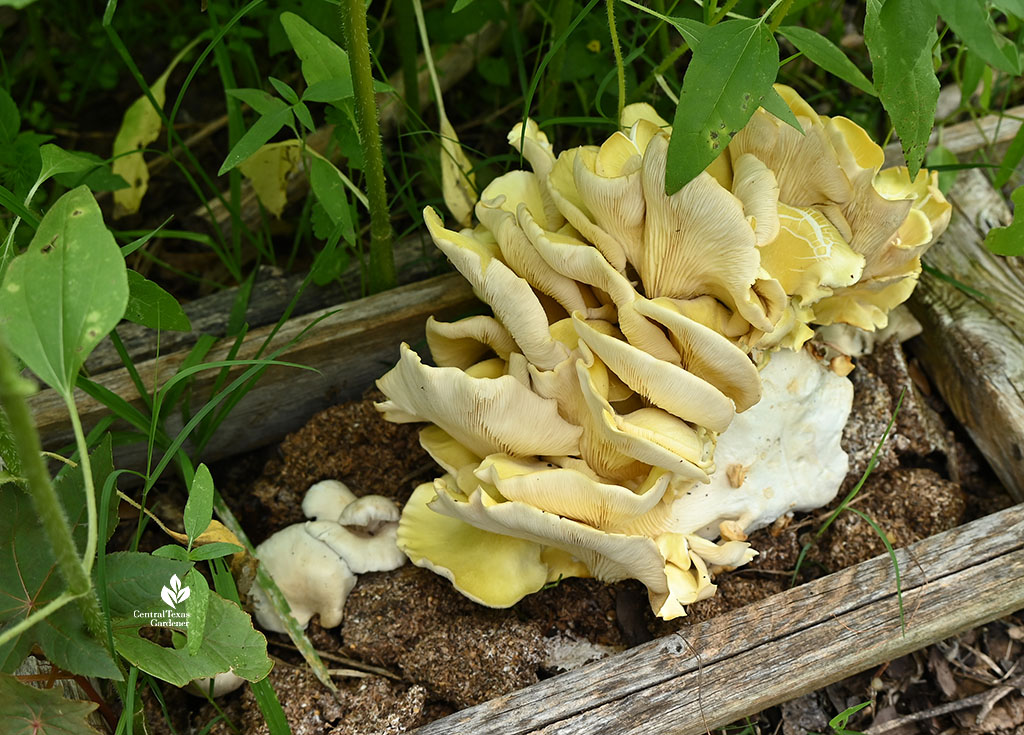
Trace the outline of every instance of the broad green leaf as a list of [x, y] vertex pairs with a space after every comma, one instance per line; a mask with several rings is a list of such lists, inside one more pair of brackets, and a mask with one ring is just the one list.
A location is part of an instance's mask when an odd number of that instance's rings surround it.
[[170, 75], [181, 60], [193, 47], [198, 38], [176, 55], [160, 77], [150, 86], [149, 91], [159, 110], [145, 94], [134, 101], [125, 112], [113, 145], [113, 172], [128, 182], [128, 188], [114, 191], [115, 217], [137, 212], [148, 187], [149, 171], [141, 151], [159, 136], [162, 126], [162, 109], [166, 99], [166, 84]]
[[[934, 120], [939, 91], [939, 84], [932, 65], [932, 48], [938, 38], [934, 26], [935, 14], [917, 0], [888, 0], [883, 7], [880, 0], [867, 0], [865, 39], [873, 63], [875, 87], [883, 106], [889, 114], [901, 143], [910, 176], [915, 178], [925, 153]], [[915, 58], [908, 55], [907, 48], [917, 49]]]
[[983, 0], [927, 0], [965, 45], [991, 66], [1012, 75], [1018, 75], [1020, 71], [1019, 55], [1013, 43], [998, 33], [993, 24]]
[[458, 12], [462, 10], [472, 4], [476, 0], [457, 0], [453, 6], [451, 11], [453, 14]]
[[53, 178], [60, 184], [70, 189], [78, 186], [85, 185], [93, 192], [110, 191], [126, 188], [128, 184], [122, 177], [113, 173], [108, 162], [96, 155], [86, 152], [77, 151], [74, 155], [88, 162], [90, 166], [82, 170], [56, 174]]
[[[931, 150], [926, 157], [926, 164], [929, 168], [939, 166], [953, 166], [959, 163], [957, 156], [950, 150], [944, 146], [938, 145]], [[938, 172], [938, 185], [940, 190], [944, 195], [948, 193], [955, 182], [958, 171], [954, 170], [943, 170]]]
[[797, 26], [783, 26], [778, 29], [779, 33], [793, 44], [806, 57], [826, 71], [868, 94], [876, 96], [875, 89], [871, 83], [842, 50], [824, 36], [811, 29]]
[[982, 76], [986, 66], [983, 60], [976, 54], [971, 52], [970, 49], [964, 48], [961, 53], [964, 57], [964, 61], [961, 76], [961, 104], [968, 107], [971, 99], [981, 82]]
[[276, 217], [280, 217], [287, 203], [287, 187], [289, 175], [298, 170], [301, 163], [302, 141], [294, 139], [264, 145], [240, 165], [239, 169], [245, 177], [249, 179], [259, 200], [268, 211]]
[[80, 172], [92, 168], [95, 164], [90, 160], [75, 153], [66, 151], [53, 144], [45, 144], [40, 148], [41, 168], [38, 181], [43, 182], [54, 176], [65, 173]]
[[348, 54], [331, 40], [299, 16], [290, 12], [283, 12], [280, 19], [291, 44], [301, 61], [301, 67], [303, 76], [310, 87], [326, 80], [335, 80], [344, 85], [343, 92], [337, 99], [351, 97], [353, 93]]
[[318, 156], [312, 156], [311, 160], [310, 181], [315, 196], [331, 220], [335, 228], [340, 228], [340, 235], [349, 243], [354, 243], [355, 239], [354, 229], [348, 199], [340, 173], [332, 163]]
[[152, 553], [153, 556], [170, 559], [178, 561], [186, 562], [190, 560], [190, 553], [184, 548], [175, 544], [170, 544], [157, 548]]
[[73, 389], [76, 373], [97, 343], [109, 333], [123, 316], [128, 298], [128, 287], [124, 262], [116, 242], [104, 224], [101, 212], [92, 194], [83, 186], [64, 194], [44, 216], [26, 252], [11, 261], [0, 290], [0, 324], [5, 327], [12, 350], [43, 381], [66, 396]]
[[187, 554], [187, 558], [193, 561], [207, 561], [213, 559], [219, 558], [243, 551], [242, 547], [232, 543], [222, 542], [214, 542], [195, 547]]
[[191, 324], [181, 306], [173, 296], [157, 284], [145, 278], [140, 274], [132, 270], [128, 270], [129, 299], [124, 316], [126, 320], [158, 330], [191, 331]]
[[1019, 19], [1024, 19], [1024, 0], [992, 0], [992, 6], [997, 9], [1006, 14], [1015, 16]]
[[202, 645], [210, 596], [210, 590], [206, 579], [194, 566], [185, 577], [185, 583], [189, 585], [191, 593], [186, 602], [186, 609], [188, 613], [188, 632], [186, 650], [191, 657], [198, 654]]
[[778, 48], [773, 36], [765, 25], [755, 20], [730, 20], [708, 29], [696, 50], [685, 75], [673, 125], [673, 133], [669, 142], [666, 182], [667, 193], [674, 193], [704, 170], [725, 148], [731, 139], [746, 123], [771, 92], [778, 65]]
[[100, 735], [89, 723], [88, 717], [97, 707], [97, 703], [66, 699], [59, 687], [44, 689], [21, 683], [15, 676], [0, 675], [0, 721], [3, 725], [3, 735]]
[[303, 101], [311, 102], [332, 103], [343, 99], [352, 95], [352, 90], [351, 83], [338, 79], [326, 79], [313, 84], [309, 85], [302, 96]]
[[266, 653], [266, 638], [254, 630], [249, 616], [236, 605], [215, 594], [209, 596], [202, 646], [197, 654], [191, 656], [187, 650], [165, 647], [139, 635], [151, 623], [189, 635], [187, 612], [180, 603], [173, 610], [161, 598], [161, 589], [169, 584], [172, 576], [185, 575], [188, 564], [134, 552], [117, 552], [109, 555], [107, 563], [108, 587], [115, 645], [118, 652], [141, 670], [177, 686], [183, 686], [195, 678], [214, 676], [229, 670], [250, 681], [258, 681], [266, 676], [273, 665]]
[[206, 464], [199, 464], [194, 474], [184, 512], [184, 527], [191, 543], [208, 528], [212, 519], [212, 510], [214, 490], [214, 485], [211, 473]]
[[40, 149], [41, 145], [53, 137], [30, 131], [21, 131], [13, 141], [0, 145], [0, 172], [4, 183], [22, 203], [27, 197], [31, 188], [37, 180], [41, 168]]
[[1024, 126], [1021, 125], [1007, 149], [993, 182], [995, 187], [1000, 188], [1006, 185], [1024, 156]]
[[[56, 562], [47, 544], [42, 526], [28, 495], [6, 488], [0, 495], [0, 625], [5, 626], [17, 623], [61, 594], [66, 584], [57, 571]], [[33, 644], [38, 644], [48, 658], [62, 668], [81, 675], [120, 679], [120, 674], [104, 645], [89, 635], [76, 604], [72, 602], [61, 608], [0, 649], [0, 671], [11, 672], [16, 669]], [[63, 476], [55, 488], [67, 515], [79, 553], [85, 548], [87, 532], [87, 515], [81, 470], [76, 469]], [[101, 486], [112, 470], [111, 441], [109, 434], [90, 456], [94, 485]], [[116, 523], [116, 504], [112, 509], [108, 527], [111, 533]]]
[[1014, 206], [1014, 213], [1012, 223], [1005, 227], [993, 228], [986, 234], [985, 245], [988, 250], [996, 255], [1009, 256], [1019, 256], [1024, 255], [1024, 185], [1014, 190], [1011, 196]]
[[227, 94], [240, 100], [251, 107], [255, 111], [262, 116], [271, 115], [281, 111], [287, 109], [288, 105], [281, 100], [263, 90], [248, 88], [239, 88], [226, 90]]
[[218, 172], [218, 176], [223, 175], [253, 155], [263, 146], [283, 127], [292, 121], [292, 113], [289, 107], [275, 113], [260, 117], [246, 133], [237, 142], [228, 155]]
[[20, 114], [17, 105], [5, 89], [0, 88], [0, 143], [8, 143], [14, 140], [18, 133], [20, 128]]

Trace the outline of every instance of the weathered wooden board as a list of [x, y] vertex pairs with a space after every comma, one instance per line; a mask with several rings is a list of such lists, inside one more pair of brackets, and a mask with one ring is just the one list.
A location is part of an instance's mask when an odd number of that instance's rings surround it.
[[[316, 412], [341, 401], [356, 398], [397, 360], [400, 341], [421, 342], [425, 320], [431, 313], [441, 319], [457, 317], [478, 306], [467, 283], [456, 274], [450, 274], [289, 320], [275, 335], [264, 355], [297, 339], [310, 325], [317, 323], [304, 338], [289, 346], [276, 359], [313, 367], [316, 371], [272, 366], [252, 391], [245, 395], [204, 452], [205, 459], [215, 459], [269, 444], [302, 426]], [[49, 389], [28, 399], [45, 448], [55, 448], [73, 441], [63, 400]], [[163, 385], [185, 360], [187, 350], [139, 363], [136, 367], [147, 386]], [[125, 368], [94, 376], [95, 381], [139, 407], [141, 400]], [[105, 407], [79, 391], [75, 395], [86, 430], [108, 414]], [[275, 327], [269, 325], [249, 332], [236, 358], [252, 359]], [[191, 404], [196, 411], [211, 393], [218, 370], [200, 373], [193, 385]], [[206, 362], [227, 359], [230, 340], [225, 340], [208, 353]], [[136, 447], [133, 454], [118, 455], [119, 466], [134, 466], [146, 447]], [[181, 423], [169, 420], [169, 429], [176, 432]]]
[[1019, 502], [1024, 501], [1024, 264], [1021, 259], [996, 256], [984, 249], [984, 236], [991, 227], [1006, 225], [1012, 218], [1005, 202], [978, 170], [961, 171], [951, 195], [955, 212], [946, 234], [923, 258], [926, 264], [976, 291], [972, 294], [941, 278], [924, 273], [909, 306], [925, 329], [913, 347], [925, 371], [1013, 497]]
[[1019, 505], [920, 542], [898, 552], [907, 622], [905, 635], [900, 630], [895, 572], [888, 556], [882, 556], [611, 657], [444, 718], [414, 731], [416, 735], [523, 735], [527, 733], [577, 735], [694, 735], [731, 722], [911, 651], [1024, 607], [1024, 505]]
[[[943, 146], [958, 155], [1001, 144], [1013, 139], [1020, 128], [1024, 117], [1024, 105], [1007, 109], [1003, 116], [994, 114], [983, 117], [975, 121], [968, 121], [933, 130], [928, 143], [929, 150], [941, 141]], [[900, 142], [895, 142], [885, 147], [885, 162], [886, 166], [903, 165], [904, 161]]]

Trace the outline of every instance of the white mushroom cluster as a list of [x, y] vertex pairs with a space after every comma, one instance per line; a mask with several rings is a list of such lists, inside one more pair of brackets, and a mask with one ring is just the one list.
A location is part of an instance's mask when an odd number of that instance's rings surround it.
[[[920, 269], [919, 254], [948, 220], [949, 207], [926, 171], [912, 183], [902, 169], [878, 172], [882, 151], [852, 121], [818, 116], [790, 88], [777, 87], [805, 129], [803, 136], [762, 110], [710, 168], [673, 195], [664, 193], [669, 127], [647, 104], [626, 107], [621, 129], [601, 144], [556, 153], [532, 120], [513, 129], [508, 138], [533, 168], [500, 176], [483, 191], [475, 212], [480, 225], [458, 231], [447, 229], [432, 208], [423, 213], [430, 235], [494, 314], [426, 325], [433, 367], [404, 344], [398, 364], [377, 382], [388, 399], [377, 406], [389, 421], [426, 423], [420, 442], [446, 474], [417, 488], [401, 516], [397, 543], [413, 562], [447, 577], [463, 594], [486, 605], [504, 607], [564, 576], [593, 576], [609, 582], [632, 577], [646, 584], [653, 610], [665, 619], [682, 615], [686, 605], [714, 594], [713, 572], [747, 563], [754, 555], [744, 535], [792, 509], [815, 507], [832, 500], [847, 467], [838, 441], [852, 400], [852, 386], [800, 350], [815, 324], [850, 323], [868, 329], [884, 326], [887, 311], [908, 296]], [[744, 428], [729, 429], [736, 415], [759, 405]], [[729, 466], [715, 461], [717, 443], [728, 449]]]
[[[292, 615], [303, 628], [314, 614], [319, 614], [321, 627], [328, 628], [341, 624], [344, 604], [360, 573], [395, 570], [405, 562], [405, 556], [395, 544], [399, 509], [390, 499], [377, 495], [369, 495], [357, 498], [342, 482], [327, 479], [310, 487], [303, 501], [302, 510], [309, 521], [291, 525], [274, 534], [256, 548], [256, 557], [277, 585], [288, 602]], [[257, 620], [264, 629], [285, 634], [286, 628], [260, 586], [252, 587], [253, 607]]]

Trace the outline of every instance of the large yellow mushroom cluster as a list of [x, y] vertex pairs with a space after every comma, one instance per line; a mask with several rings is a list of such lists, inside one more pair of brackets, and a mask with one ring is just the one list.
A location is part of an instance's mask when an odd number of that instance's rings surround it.
[[446, 474], [418, 488], [402, 513], [397, 542], [411, 560], [448, 578], [463, 594], [486, 605], [504, 607], [564, 576], [592, 576], [609, 582], [632, 577], [646, 585], [653, 610], [664, 619], [684, 614], [684, 606], [715, 593], [710, 576], [719, 568], [743, 565], [755, 555], [738, 527], [700, 536], [674, 510], [676, 501], [708, 482], [713, 472], [716, 440], [737, 414], [757, 404], [763, 389], [755, 358], [767, 349], [798, 348], [813, 334], [810, 324], [849, 323], [869, 330], [885, 325], [887, 311], [908, 297], [920, 270], [920, 253], [945, 226], [950, 210], [928, 172], [911, 182], [905, 169], [880, 170], [883, 151], [852, 121], [818, 116], [793, 90], [777, 87], [805, 130], [802, 134], [761, 109], [709, 169], [671, 196], [664, 193], [669, 127], [647, 104], [626, 107], [621, 129], [601, 144], [556, 153], [532, 120], [508, 135], [533, 169], [504, 174], [481, 192], [475, 229], [448, 230], [430, 207], [423, 214], [431, 236], [494, 314], [445, 323], [429, 320], [426, 337], [436, 368], [403, 344], [399, 363], [377, 383], [389, 399], [377, 406], [389, 421], [428, 422], [420, 442]]

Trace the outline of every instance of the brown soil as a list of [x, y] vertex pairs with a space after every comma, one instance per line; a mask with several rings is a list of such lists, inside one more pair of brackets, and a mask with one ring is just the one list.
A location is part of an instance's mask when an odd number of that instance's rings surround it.
[[[608, 586], [592, 580], [570, 579], [526, 598], [510, 610], [493, 610], [471, 603], [439, 576], [409, 564], [393, 572], [362, 575], [347, 602], [341, 629], [323, 630], [313, 618], [308, 634], [329, 664], [338, 655], [389, 671], [391, 677], [337, 678], [339, 693], [336, 699], [307, 672], [283, 636], [268, 634], [269, 649], [280, 661], [270, 676], [296, 733], [401, 733], [444, 715], [521, 688], [580, 663], [673, 631], [785, 590], [800, 551], [830, 514], [827, 509], [801, 518], [784, 518], [749, 539], [760, 554], [748, 567], [717, 577], [718, 594], [691, 607], [688, 617], [667, 623], [653, 618], [643, 586], [631, 580]], [[957, 437], [941, 406], [898, 346], [885, 345], [853, 371], [857, 398], [843, 441], [851, 459], [850, 473], [834, 507], [865, 471], [902, 390], [906, 390], [894, 430], [853, 505], [878, 523], [894, 547], [904, 546], [1010, 503], [972, 449]], [[433, 479], [436, 469], [417, 443], [417, 425], [391, 425], [380, 418], [369, 399], [328, 408], [281, 444], [254, 482], [243, 477], [245, 462], [218, 477], [255, 543], [283, 526], [302, 520], [301, 497], [310, 484], [329, 477], [345, 481], [357, 495], [379, 493], [404, 503], [417, 483]], [[882, 672], [861, 675], [763, 714], [758, 722], [790, 734], [827, 730], [830, 716], [870, 695], [877, 704], [872, 716], [890, 719], [920, 707], [921, 681], [943, 681], [949, 697], [977, 691], [976, 669], [983, 664], [988, 638], [999, 638], [1002, 658], [1020, 656], [1020, 626], [1013, 620], [970, 632], [982, 642], [949, 656], [949, 643], [899, 659]], [[805, 580], [885, 553], [885, 545], [869, 525], [853, 513], [843, 513], [812, 549], [800, 575]], [[227, 716], [245, 733], [266, 733], [251, 693], [246, 688], [219, 701]], [[177, 732], [195, 732], [217, 715], [206, 705], [189, 717], [169, 704]], [[1002, 700], [1002, 722], [1024, 723], [1024, 698], [1013, 695]], [[949, 714], [931, 726], [904, 726], [895, 733], [939, 732], [960, 722]], [[220, 735], [231, 731], [222, 721], [210, 732]], [[962, 666], [948, 677], [951, 661]], [[168, 692], [168, 700], [186, 696]]]

